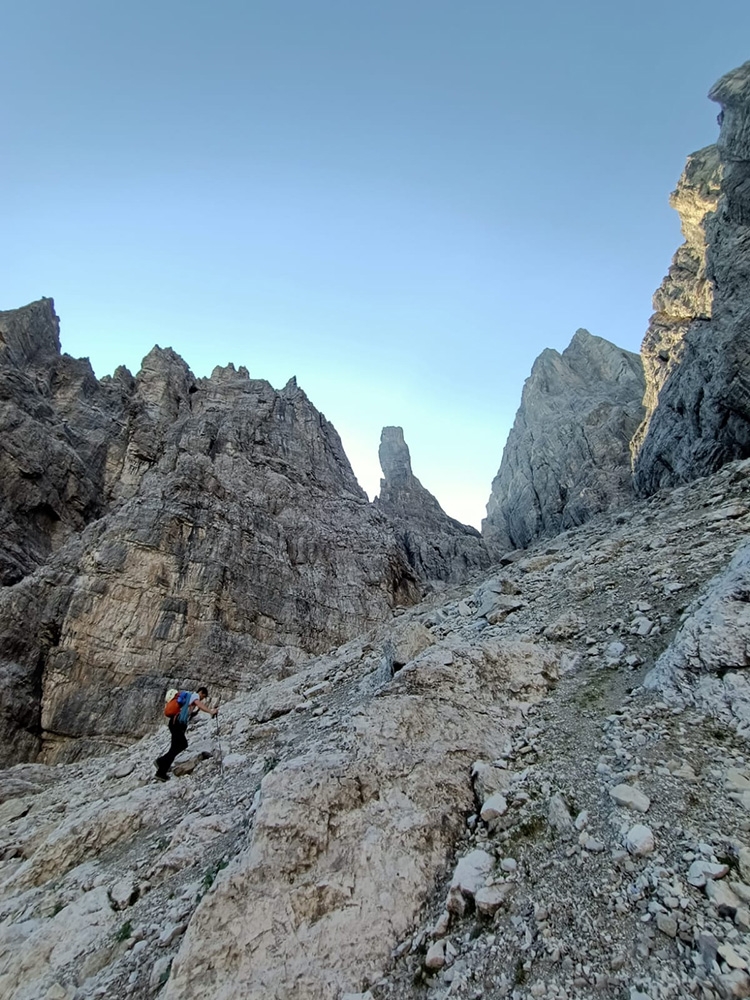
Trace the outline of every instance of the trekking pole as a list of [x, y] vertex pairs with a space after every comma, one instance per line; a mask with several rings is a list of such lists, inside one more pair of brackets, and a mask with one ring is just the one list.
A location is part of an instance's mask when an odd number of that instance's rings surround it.
[[218, 717], [218, 710], [219, 706], [217, 703], [217, 713], [214, 717], [216, 725], [216, 738], [217, 744], [220, 773], [223, 777], [223, 754], [221, 745], [219, 724]]

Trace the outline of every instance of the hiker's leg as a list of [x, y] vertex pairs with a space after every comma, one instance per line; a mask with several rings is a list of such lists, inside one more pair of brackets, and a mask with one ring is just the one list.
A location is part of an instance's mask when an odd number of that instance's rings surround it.
[[157, 759], [157, 770], [159, 774], [165, 775], [171, 767], [175, 757], [187, 747], [187, 740], [185, 735], [186, 729], [186, 725], [182, 724], [175, 720], [170, 720], [169, 725], [171, 737], [171, 742], [169, 751], [161, 757]]

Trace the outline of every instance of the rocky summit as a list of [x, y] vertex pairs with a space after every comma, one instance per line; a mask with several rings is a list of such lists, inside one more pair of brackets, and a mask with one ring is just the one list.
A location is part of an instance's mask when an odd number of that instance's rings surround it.
[[640, 357], [580, 329], [562, 355], [551, 349], [540, 354], [524, 387], [521, 404], [505, 448], [499, 471], [494, 481], [482, 532], [494, 545], [506, 548], [523, 548], [536, 538], [555, 535], [561, 530], [583, 523], [592, 515], [627, 502], [632, 491], [630, 442], [642, 419], [644, 386], [643, 366]]
[[[292, 378], [281, 391], [230, 365], [199, 380], [173, 350], [154, 347], [135, 376], [123, 368], [104, 380], [61, 351], [58, 319], [49, 298], [0, 315], [0, 677], [3, 685], [0, 793], [0, 997], [10, 1000], [93, 1000], [97, 997], [235, 1000], [721, 1000], [750, 996], [750, 419], [744, 400], [747, 213], [745, 209], [750, 63], [724, 77], [711, 92], [722, 108], [720, 142], [691, 156], [673, 199], [686, 237], [658, 293], [640, 358], [582, 330], [562, 354], [546, 350], [535, 364], [493, 486], [483, 535], [449, 518], [414, 474], [402, 428], [386, 427], [381, 438], [382, 492], [373, 504], [359, 488], [336, 432]], [[167, 781], [155, 781], [154, 761], [169, 746], [162, 708], [168, 687], [193, 688], [206, 681], [218, 716], [199, 714]]]

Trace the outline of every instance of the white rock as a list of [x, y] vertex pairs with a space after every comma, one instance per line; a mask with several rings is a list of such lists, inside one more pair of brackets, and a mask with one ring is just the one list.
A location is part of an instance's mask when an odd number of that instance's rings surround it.
[[619, 641], [613, 641], [607, 645], [604, 655], [606, 660], [610, 663], [615, 663], [619, 661], [625, 652], [626, 648], [625, 644]]
[[600, 853], [604, 851], [606, 845], [601, 841], [583, 832], [582, 833], [579, 839], [579, 844], [587, 851], [593, 853]]
[[152, 968], [149, 983], [151, 989], [155, 990], [168, 978], [171, 960], [169, 957], [165, 956], [157, 960]]
[[726, 773], [725, 778], [726, 787], [733, 791], [743, 792], [750, 789], [750, 779], [741, 771], [735, 768], [729, 768]]
[[135, 877], [133, 873], [129, 873], [119, 880], [110, 890], [110, 896], [113, 905], [116, 910], [121, 910], [126, 908], [133, 901], [136, 894]]
[[698, 859], [691, 864], [687, 874], [687, 879], [690, 884], [697, 887], [703, 887], [709, 879], [721, 879], [728, 873], [729, 869], [727, 865], [709, 862], [704, 860]]
[[655, 841], [654, 836], [650, 828], [642, 824], [636, 824], [629, 829], [626, 835], [625, 842], [626, 848], [631, 855], [638, 857], [646, 856], [654, 851], [655, 847]]
[[172, 924], [164, 928], [160, 934], [158, 940], [159, 947], [168, 947], [174, 941], [183, 934], [186, 928], [186, 924]]
[[492, 915], [501, 907], [508, 897], [512, 888], [511, 884], [505, 883], [484, 887], [478, 890], [475, 896], [475, 902], [477, 911], [485, 915]]
[[432, 944], [427, 952], [424, 963], [426, 968], [432, 970], [437, 970], [442, 968], [446, 963], [445, 950], [446, 944], [445, 939], [439, 939]]
[[741, 969], [745, 970], [748, 968], [747, 964], [737, 953], [730, 943], [724, 943], [717, 948], [718, 953], [732, 969]]
[[570, 832], [573, 827], [573, 822], [565, 802], [560, 794], [558, 792], [550, 798], [548, 809], [548, 821], [551, 826], [560, 833]]
[[623, 783], [615, 786], [609, 789], [609, 796], [619, 805], [643, 813], [647, 812], [650, 806], [650, 800], [648, 796], [640, 790], [629, 785]]
[[476, 893], [484, 884], [494, 865], [494, 857], [482, 850], [475, 850], [459, 860], [454, 872], [450, 887], [452, 889], [458, 889], [464, 896], [474, 897]]
[[496, 792], [485, 801], [482, 807], [480, 815], [483, 822], [489, 822], [502, 816], [507, 812], [508, 806], [505, 796], [501, 792]]

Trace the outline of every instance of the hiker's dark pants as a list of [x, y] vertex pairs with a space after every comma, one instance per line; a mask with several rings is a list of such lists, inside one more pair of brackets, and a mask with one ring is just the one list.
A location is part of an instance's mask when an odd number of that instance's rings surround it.
[[171, 718], [168, 724], [171, 736], [171, 743], [169, 751], [157, 759], [157, 765], [160, 773], [165, 774], [169, 771], [176, 756], [187, 748], [188, 744], [186, 736], [187, 723], [181, 723], [175, 718]]

